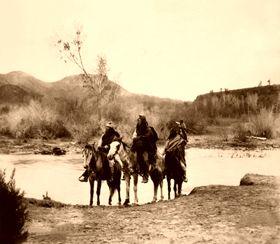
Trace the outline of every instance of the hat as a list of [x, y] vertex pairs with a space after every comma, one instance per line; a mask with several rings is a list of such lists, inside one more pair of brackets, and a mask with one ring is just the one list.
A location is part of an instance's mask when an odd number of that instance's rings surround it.
[[112, 122], [107, 122], [105, 126], [108, 127], [113, 128], [114, 127]]

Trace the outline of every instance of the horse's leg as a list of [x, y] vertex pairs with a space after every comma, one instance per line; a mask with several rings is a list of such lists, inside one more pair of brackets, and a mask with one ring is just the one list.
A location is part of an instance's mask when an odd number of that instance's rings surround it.
[[121, 205], [121, 194], [120, 183], [121, 185], [120, 180], [117, 186], [118, 196], [118, 204]]
[[110, 193], [108, 203], [110, 205], [112, 205], [112, 199], [114, 192], [114, 187], [110, 185], [109, 188]]
[[154, 194], [153, 201], [151, 202], [156, 202], [157, 200], [157, 193], [159, 184], [156, 179], [153, 183], [154, 185]]
[[164, 198], [163, 191], [163, 178], [160, 182], [160, 186], [161, 196], [161, 200], [165, 199]]
[[90, 201], [89, 206], [92, 206], [93, 205], [93, 201], [94, 187], [94, 179], [89, 178], [91, 179], [89, 179], [90, 187]]
[[180, 197], [181, 196], [182, 184], [184, 182], [180, 181], [178, 184], [178, 197]]
[[100, 194], [102, 181], [99, 179], [98, 178], [97, 185], [97, 193], [96, 191], [97, 197], [97, 204], [99, 207], [100, 203]]
[[134, 195], [134, 204], [137, 205], [138, 205], [138, 196], [137, 192], [138, 178], [138, 174], [134, 173], [136, 174], [133, 174], [134, 186], [133, 185]]
[[176, 199], [178, 197], [177, 190], [177, 184], [178, 184], [176, 180], [174, 180], [174, 189], [173, 187], [174, 191], [174, 195]]
[[170, 200], [171, 184], [171, 181], [170, 183], [171, 179], [167, 176], [167, 180], [168, 194], [168, 200]]
[[127, 206], [129, 204], [130, 200], [129, 201], [130, 197], [130, 174], [126, 173], [128, 174], [125, 174], [126, 191], [126, 199], [123, 205]]

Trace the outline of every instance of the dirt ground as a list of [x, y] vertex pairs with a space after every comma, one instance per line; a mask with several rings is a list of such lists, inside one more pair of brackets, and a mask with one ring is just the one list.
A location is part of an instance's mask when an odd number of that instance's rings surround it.
[[111, 207], [97, 206], [90, 208], [86, 206], [61, 206], [57, 204], [53, 207], [42, 207], [38, 205], [47, 205], [42, 202], [35, 201], [29, 204], [30, 218], [28, 223], [29, 237], [26, 243], [280, 243], [280, 196], [279, 179], [274, 177], [255, 175], [248, 175], [242, 186], [206, 186], [195, 188], [190, 195], [171, 200], [138, 206], [122, 207], [115, 206]]

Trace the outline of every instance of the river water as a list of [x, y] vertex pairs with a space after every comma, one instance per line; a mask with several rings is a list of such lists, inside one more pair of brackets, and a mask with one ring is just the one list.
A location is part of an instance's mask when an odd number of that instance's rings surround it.
[[[79, 182], [78, 178], [83, 171], [81, 154], [68, 154], [63, 156], [39, 155], [0, 154], [0, 169], [5, 169], [8, 178], [14, 167], [16, 170], [15, 176], [16, 186], [25, 191], [25, 196], [42, 199], [42, 195], [48, 191], [48, 195], [54, 200], [74, 204], [88, 204], [89, 200], [89, 184]], [[186, 154], [187, 160], [187, 174], [189, 181], [183, 184], [183, 193], [188, 194], [194, 187], [213, 184], [232, 185], [239, 185], [240, 179], [247, 173], [254, 173], [280, 176], [280, 150], [260, 150], [252, 151], [230, 150], [208, 149], [200, 149], [192, 148], [187, 150]], [[139, 183], [138, 190], [139, 203], [151, 202], [153, 195], [153, 186], [150, 179], [148, 184]], [[106, 182], [103, 182], [101, 192], [101, 204], [107, 205], [109, 192]], [[122, 180], [121, 188], [123, 201], [125, 197], [125, 184]], [[165, 200], [167, 197], [167, 183], [164, 179], [164, 190]], [[117, 194], [114, 194], [113, 204], [117, 203]], [[131, 202], [133, 202], [133, 193], [131, 188]], [[96, 204], [96, 197], [94, 194], [94, 204]]]

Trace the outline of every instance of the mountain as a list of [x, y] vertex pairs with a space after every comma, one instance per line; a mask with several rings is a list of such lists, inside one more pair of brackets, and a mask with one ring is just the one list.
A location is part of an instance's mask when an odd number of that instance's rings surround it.
[[[44, 97], [48, 98], [49, 97], [56, 99], [65, 99], [69, 98], [73, 99], [82, 100], [88, 96], [88, 90], [83, 87], [83, 83], [81, 75], [76, 75], [68, 76], [60, 80], [53, 82], [45, 82], [38, 79], [26, 73], [19, 71], [15, 71], [5, 74], [0, 74], [0, 88], [2, 97], [0, 101], [2, 102], [5, 101], [9, 102], [9, 101], [13, 100], [14, 102], [27, 101], [31, 99], [40, 99]], [[109, 89], [116, 89], [121, 96], [136, 96], [138, 95], [129, 92], [117, 84], [109, 80]], [[11, 96], [17, 96], [19, 97], [18, 101], [16, 98], [11, 98]], [[4, 92], [6, 92], [5, 97]]]
[[31, 100], [33, 99], [37, 100], [41, 98], [41, 95], [37, 94], [38, 93], [29, 92], [23, 89], [19, 86], [9, 84], [5, 84], [0, 86], [0, 104], [20, 104], [27, 103]]
[[33, 93], [37, 93], [41, 95], [48, 91], [49, 87], [49, 84], [38, 79], [26, 73], [19, 71], [14, 71], [3, 75], [3, 73], [0, 77], [0, 85], [2, 80], [4, 83], [18, 86], [25, 90]]

